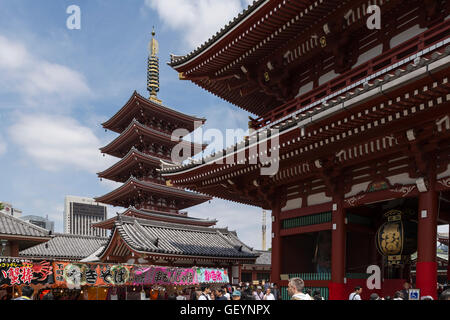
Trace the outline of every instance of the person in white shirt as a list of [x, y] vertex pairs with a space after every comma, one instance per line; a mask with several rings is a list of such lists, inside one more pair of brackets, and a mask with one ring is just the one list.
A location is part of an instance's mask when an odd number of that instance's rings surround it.
[[253, 296], [254, 300], [263, 300], [264, 296], [264, 294], [263, 294], [261, 286], [258, 286], [256, 291], [253, 292]]
[[176, 299], [177, 300], [187, 300], [186, 296], [184, 295], [182, 291], [179, 291], [177, 296]]
[[396, 291], [398, 292], [395, 292], [393, 300], [403, 300], [403, 295], [400, 291]]
[[229, 292], [228, 293], [227, 288], [224, 288], [225, 292], [224, 297], [226, 297], [227, 300], [231, 300], [231, 296]]
[[272, 289], [268, 288], [267, 287], [266, 292], [264, 295], [263, 300], [275, 300], [275, 298], [273, 294], [272, 295], [271, 290]]
[[293, 278], [289, 280], [288, 289], [288, 293], [291, 297], [291, 300], [312, 300], [312, 299], [309, 295], [305, 294], [302, 292], [304, 288], [304, 282], [302, 279], [298, 278]]
[[201, 290], [202, 292], [199, 298], [197, 299], [200, 300], [211, 300], [211, 298], [209, 294], [210, 294], [210, 289], [207, 287], [202, 287]]
[[349, 296], [349, 300], [362, 300], [360, 295], [362, 291], [362, 288], [358, 286], [356, 288], [355, 286], [355, 291], [350, 294]]

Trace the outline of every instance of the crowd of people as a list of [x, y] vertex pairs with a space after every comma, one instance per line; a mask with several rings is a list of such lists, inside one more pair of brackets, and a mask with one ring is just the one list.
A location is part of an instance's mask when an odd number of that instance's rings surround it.
[[[281, 294], [279, 289], [276, 284], [265, 283], [264, 285], [251, 285], [248, 283], [240, 283], [239, 285], [233, 286], [229, 284], [220, 286], [207, 286], [195, 287], [171, 293], [167, 296], [166, 300], [267, 300], [281, 300]], [[321, 295], [321, 291], [317, 289], [313, 291], [309, 288], [305, 288], [304, 281], [299, 278], [291, 278], [288, 284], [288, 293], [292, 300], [326, 300]], [[412, 288], [411, 284], [406, 282], [401, 290], [395, 292], [393, 296], [388, 296], [382, 297], [375, 293], [370, 294], [369, 300], [409, 300], [409, 293]], [[21, 296], [13, 300], [33, 300], [36, 291], [31, 286], [24, 286], [21, 291]], [[349, 296], [347, 300], [362, 300], [362, 287], [357, 286]], [[50, 290], [46, 290], [39, 294], [39, 300], [56, 300]], [[450, 289], [446, 288], [442, 288], [438, 294], [440, 300], [450, 300]], [[433, 300], [432, 296], [422, 296], [420, 300]], [[150, 300], [159, 300], [158, 297]]]
[[203, 286], [199, 287], [195, 287], [190, 296], [189, 299], [186, 297], [185, 292], [179, 292], [176, 294], [169, 295], [169, 300], [277, 300], [281, 300], [281, 294], [276, 284], [265, 283], [264, 285], [260, 286], [251, 285], [248, 283], [241, 283], [238, 285], [233, 286], [229, 284], [218, 287]]
[[[299, 278], [293, 278], [289, 280], [288, 288], [288, 292], [291, 297], [291, 300], [323, 300], [323, 297], [320, 297], [320, 291], [316, 290], [311, 296], [311, 289], [304, 289], [304, 281]], [[369, 300], [409, 300], [409, 292], [412, 287], [410, 283], [406, 282], [401, 290], [395, 292], [393, 296], [380, 297], [378, 293], [371, 293]], [[353, 292], [349, 295], [348, 300], [363, 300], [361, 296], [363, 290], [361, 286], [356, 286]], [[442, 290], [439, 292], [440, 287], [438, 290], [439, 300], [450, 300], [450, 289]], [[419, 299], [424, 300], [433, 300], [433, 297], [429, 296], [423, 296]]]
[[[412, 289], [412, 285], [406, 281], [401, 290], [395, 292], [393, 296], [388, 296], [382, 297], [376, 293], [372, 293], [369, 298], [369, 300], [410, 300], [410, 289]], [[446, 289], [442, 285], [438, 285], [437, 290], [437, 294], [440, 300], [450, 300], [450, 289]], [[348, 300], [362, 300], [361, 295], [363, 289], [358, 285], [354, 290], [349, 296]], [[433, 296], [425, 295], [420, 297], [420, 300], [433, 300]]]

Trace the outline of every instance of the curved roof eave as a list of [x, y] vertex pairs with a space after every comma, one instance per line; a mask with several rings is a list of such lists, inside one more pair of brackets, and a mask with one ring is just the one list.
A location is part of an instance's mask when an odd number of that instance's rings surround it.
[[[190, 53], [184, 56], [171, 55], [171, 61], [167, 63], [170, 66], [175, 69], [181, 67], [182, 67], [196, 59], [214, 47], [214, 45], [222, 40], [232, 32], [240, 26], [248, 19], [261, 9], [265, 4], [270, 2], [270, 0], [256, 0], [250, 5], [246, 9], [231, 21], [223, 28], [214, 35], [214, 36]], [[179, 59], [174, 59], [176, 57]]]

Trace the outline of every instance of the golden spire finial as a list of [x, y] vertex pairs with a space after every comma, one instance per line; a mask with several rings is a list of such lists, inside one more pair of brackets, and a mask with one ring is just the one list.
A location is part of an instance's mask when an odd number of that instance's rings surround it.
[[147, 83], [147, 89], [150, 93], [150, 100], [160, 103], [162, 101], [157, 98], [157, 94], [159, 91], [159, 61], [158, 56], [159, 46], [157, 41], [155, 38], [156, 33], [153, 25], [152, 38], [149, 44], [148, 70]]
[[155, 38], [156, 33], [154, 28], [153, 26], [152, 34], [152, 38], [149, 44], [149, 52], [150, 56], [155, 57], [158, 55], [159, 47], [158, 41]]

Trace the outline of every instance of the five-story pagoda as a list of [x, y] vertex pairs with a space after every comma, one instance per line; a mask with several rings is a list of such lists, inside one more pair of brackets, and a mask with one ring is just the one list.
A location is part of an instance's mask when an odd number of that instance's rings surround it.
[[[135, 91], [127, 103], [111, 118], [102, 124], [104, 128], [121, 134], [106, 146], [100, 149], [102, 153], [120, 158], [122, 159], [105, 171], [98, 173], [98, 177], [122, 183], [120, 187], [103, 196], [96, 198], [97, 202], [133, 209], [132, 212], [158, 214], [159, 216], [176, 217], [188, 215], [180, 210], [202, 203], [212, 198], [191, 192], [172, 186], [163, 179], [158, 171], [162, 162], [170, 165], [172, 161], [172, 149], [179, 144], [183, 150], [190, 149], [192, 154], [200, 152], [204, 149], [205, 145], [200, 145], [180, 139], [176, 140], [172, 138], [172, 132], [177, 129], [184, 129], [191, 132], [204, 123], [205, 119], [187, 115], [165, 107], [157, 97], [159, 90], [159, 76], [158, 43], [154, 37], [155, 33], [153, 30], [149, 47], [147, 88], [150, 93], [149, 99], [144, 98]], [[181, 159], [186, 159], [189, 155], [180, 154]], [[215, 221], [211, 221], [206, 225], [213, 225]]]

